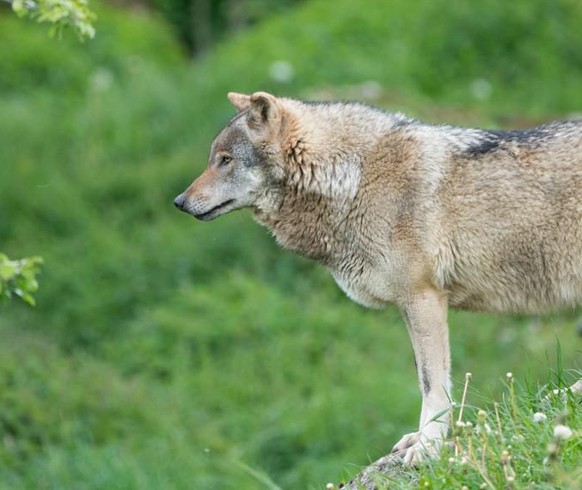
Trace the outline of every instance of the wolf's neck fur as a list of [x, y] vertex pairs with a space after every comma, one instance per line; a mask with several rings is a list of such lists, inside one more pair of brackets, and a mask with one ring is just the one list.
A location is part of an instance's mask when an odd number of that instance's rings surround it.
[[[366, 106], [354, 104], [306, 104], [299, 101], [283, 99], [286, 126], [283, 141], [284, 161], [283, 178], [276, 191], [263, 198], [256, 208], [256, 219], [269, 228], [283, 247], [328, 264], [345, 251], [339, 249], [353, 244], [347, 238], [348, 223], [356, 218], [353, 213], [362, 178], [362, 158], [378, 143], [379, 137], [407, 119], [399, 114], [389, 114]], [[346, 108], [350, 108], [350, 114], [346, 117]]]

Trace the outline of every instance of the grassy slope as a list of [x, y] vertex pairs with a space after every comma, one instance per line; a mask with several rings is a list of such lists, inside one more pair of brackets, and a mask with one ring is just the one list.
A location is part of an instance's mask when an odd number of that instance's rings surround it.
[[[375, 473], [371, 477], [378, 490], [419, 488], [440, 489], [533, 489], [576, 489], [582, 486], [582, 411], [580, 407], [580, 398], [565, 390], [564, 380], [558, 370], [554, 382], [542, 387], [516, 382], [512, 373], [508, 373], [504, 383], [505, 388], [500, 401], [479, 400], [479, 394], [468, 388], [466, 397], [454, 408], [451, 435], [440, 457], [415, 469], [399, 466], [393, 467], [391, 473]], [[471, 383], [470, 376], [466, 376], [467, 389]]]
[[[41, 253], [47, 261], [37, 310], [12, 305], [4, 309], [0, 324], [0, 426], [4, 432], [0, 452], [0, 483], [6, 488], [118, 488], [269, 488], [258, 481], [271, 479], [283, 488], [314, 488], [383, 454], [401, 434], [414, 428], [419, 403], [411, 353], [402, 323], [395, 311], [368, 312], [346, 300], [321, 269], [279, 250], [244, 211], [203, 226], [172, 210], [171, 200], [203, 166], [210, 138], [232, 111], [224, 97], [225, 91], [264, 89], [292, 95], [352, 95], [352, 86], [373, 79], [385, 88], [378, 103], [438, 120], [500, 124], [517, 114], [526, 121], [554, 117], [581, 110], [582, 59], [576, 45], [582, 12], [578, 1], [563, 0], [557, 9], [544, 2], [480, 2], [471, 12], [460, 6], [451, 11], [447, 2], [341, 2], [315, 2], [226, 43], [207, 59], [189, 68], [180, 61], [180, 52], [156, 20], [103, 13], [97, 41], [84, 47], [72, 42], [56, 47], [39, 31], [8, 18], [0, 18], [4, 47], [0, 60], [0, 136], [0, 244], [10, 256]], [[575, 365], [579, 350], [573, 327], [575, 314], [539, 320], [460, 313], [451, 315], [453, 354], [457, 378], [472, 370], [476, 386], [486, 395], [498, 393], [498, 378], [508, 370], [532, 380], [544, 378], [554, 359], [556, 336], [561, 339], [565, 367]], [[286, 85], [274, 81], [267, 75], [272, 62], [281, 59], [291, 62], [296, 76]], [[488, 99], [475, 98], [473, 86], [483, 78], [493, 89]]]

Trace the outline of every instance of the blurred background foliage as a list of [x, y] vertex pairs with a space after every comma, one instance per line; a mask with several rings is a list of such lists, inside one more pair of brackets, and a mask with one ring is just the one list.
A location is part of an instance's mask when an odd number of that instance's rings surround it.
[[280, 13], [304, 0], [148, 0], [150, 6], [160, 13], [172, 27], [176, 36], [185, 47], [191, 56], [199, 57], [209, 51], [212, 46], [226, 37], [255, 24], [265, 17]]
[[[240, 489], [274, 488], [318, 488], [386, 453], [401, 434], [415, 428], [420, 400], [406, 331], [396, 310], [369, 312], [345, 299], [323, 269], [279, 249], [246, 211], [235, 213], [206, 225], [173, 210], [172, 199], [204, 168], [211, 138], [234, 112], [225, 97], [227, 91], [267, 90], [286, 96], [361, 100], [432, 121], [493, 127], [523, 127], [556, 118], [572, 117], [582, 112], [582, 3], [578, 0], [391, 1], [159, 0], [91, 3], [98, 16], [96, 39], [80, 44], [73, 34], [51, 41], [45, 27], [20, 20], [0, 5], [0, 250], [12, 258], [41, 254], [45, 260], [36, 309], [16, 304], [0, 305], [0, 488], [157, 489], [161, 488]], [[476, 388], [493, 395], [506, 371], [534, 385], [554, 367], [558, 341], [565, 367], [580, 367], [580, 341], [574, 332], [575, 311], [542, 319], [457, 313], [450, 316], [456, 381], [471, 370]]]

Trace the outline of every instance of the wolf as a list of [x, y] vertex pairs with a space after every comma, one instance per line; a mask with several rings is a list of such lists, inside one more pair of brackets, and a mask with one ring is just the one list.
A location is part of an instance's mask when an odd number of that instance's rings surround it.
[[423, 402], [418, 431], [404, 436], [393, 448], [410, 465], [437, 454], [447, 433], [451, 402], [450, 359], [447, 313], [449, 307], [470, 310], [519, 313], [538, 313], [582, 302], [582, 120], [555, 122], [530, 129], [501, 131], [426, 124], [399, 113], [391, 113], [358, 103], [301, 101], [258, 92], [251, 95], [228, 93], [228, 98], [238, 111], [212, 143], [207, 169], [174, 201], [177, 208], [205, 222], [239, 208], [251, 208], [257, 221], [268, 228], [282, 247], [322, 263], [349, 297], [367, 307], [381, 308], [394, 303], [402, 313], [412, 344]]

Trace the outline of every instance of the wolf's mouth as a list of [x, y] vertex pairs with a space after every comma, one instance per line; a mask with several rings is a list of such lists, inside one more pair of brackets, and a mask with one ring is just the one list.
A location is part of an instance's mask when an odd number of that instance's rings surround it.
[[234, 202], [234, 199], [230, 199], [212, 208], [208, 211], [204, 213], [193, 215], [196, 219], [204, 221], [208, 221], [218, 216], [219, 212], [223, 209], [227, 207]]

